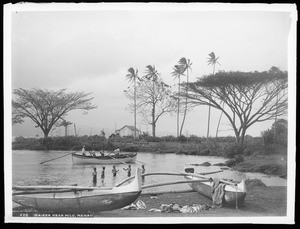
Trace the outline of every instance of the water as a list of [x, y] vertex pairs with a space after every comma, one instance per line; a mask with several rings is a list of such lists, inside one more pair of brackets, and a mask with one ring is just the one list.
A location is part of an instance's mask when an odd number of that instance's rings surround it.
[[[71, 155], [54, 160], [43, 164], [38, 163], [67, 154], [67, 151], [29, 151], [21, 150], [12, 152], [12, 185], [67, 185], [76, 184], [80, 186], [92, 186], [92, 176], [93, 168], [96, 167], [98, 172], [97, 185], [111, 187], [127, 178], [127, 171], [122, 169], [128, 167], [123, 164], [119, 164], [115, 165], [119, 171], [114, 179], [111, 171], [113, 165], [73, 165]], [[196, 156], [169, 154], [157, 154], [141, 152], [137, 156], [137, 162], [132, 164], [132, 175], [134, 175], [136, 168], [142, 165], [139, 161], [146, 163], [146, 173], [159, 172], [172, 172], [174, 173], [183, 172], [185, 164], [194, 168], [196, 172], [209, 172], [221, 170], [219, 166], [191, 166], [187, 164], [200, 164], [204, 162], [208, 162], [212, 164], [222, 163], [226, 160], [224, 158], [208, 156]], [[286, 186], [286, 180], [278, 177], [269, 177], [263, 174], [255, 173], [242, 173], [235, 171], [225, 170], [222, 172], [211, 175], [221, 178], [229, 178], [237, 181], [241, 180], [244, 175], [247, 178], [257, 178], [262, 180], [267, 186]], [[184, 180], [184, 177], [174, 176], [146, 176], [143, 184], [150, 184], [175, 180]], [[148, 192], [156, 191], [185, 190], [189, 189], [188, 184], [176, 184], [178, 185], [164, 186], [145, 189]], [[103, 166], [105, 166], [105, 178], [101, 180], [101, 171]]]

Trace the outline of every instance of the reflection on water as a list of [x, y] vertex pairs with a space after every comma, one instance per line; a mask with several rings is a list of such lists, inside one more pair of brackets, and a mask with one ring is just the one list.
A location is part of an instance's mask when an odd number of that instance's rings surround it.
[[[13, 185], [67, 185], [76, 184], [82, 186], [92, 186], [93, 182], [92, 178], [93, 168], [96, 167], [98, 172], [97, 183], [98, 186], [113, 186], [127, 178], [127, 171], [122, 170], [128, 166], [124, 164], [119, 164], [115, 165], [118, 172], [116, 177], [113, 177], [112, 170], [112, 165], [73, 165], [71, 155], [54, 160], [43, 164], [39, 163], [69, 153], [65, 151], [27, 151], [13, 151], [12, 160], [12, 179]], [[146, 173], [161, 172], [172, 172], [176, 173], [184, 171], [184, 165], [194, 167], [196, 172], [210, 172], [220, 170], [220, 166], [214, 166], [212, 165], [217, 163], [222, 163], [226, 160], [219, 157], [199, 156], [195, 156], [168, 154], [138, 153], [137, 160], [145, 163]], [[211, 175], [221, 178], [229, 178], [238, 181], [244, 176], [248, 178], [260, 178], [266, 185], [273, 186], [281, 186], [286, 185], [286, 180], [278, 177], [268, 177], [262, 174], [246, 173], [244, 174], [239, 172], [228, 170]], [[182, 180], [182, 177], [172, 176], [147, 176], [144, 180], [144, 184], [150, 184], [174, 180]], [[147, 191], [158, 191], [181, 190], [189, 189], [188, 184], [179, 184], [181, 185], [164, 186], [147, 189]], [[132, 175], [134, 174], [137, 167], [141, 168], [141, 163], [137, 162], [132, 165]], [[191, 166], [190, 164], [200, 164], [204, 162], [210, 162], [212, 166]], [[101, 171], [103, 166], [105, 166], [105, 178], [101, 179]]]

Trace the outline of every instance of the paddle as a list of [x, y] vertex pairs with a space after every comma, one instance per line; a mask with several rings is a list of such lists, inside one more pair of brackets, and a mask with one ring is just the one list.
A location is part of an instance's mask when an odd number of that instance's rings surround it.
[[[135, 159], [135, 161], [136, 161], [142, 164], [147, 165], [147, 164], [141, 161]], [[127, 156], [123, 154], [125, 157], [130, 157], [128, 156]]]
[[111, 158], [121, 162], [122, 163], [126, 165], [128, 165], [128, 163], [126, 163], [120, 160], [109, 155], [106, 156], [112, 157]]
[[38, 163], [40, 164], [43, 164], [47, 162], [55, 160], [69, 155], [73, 153], [73, 152], [66, 154], [62, 156], [57, 157], [43, 162]]

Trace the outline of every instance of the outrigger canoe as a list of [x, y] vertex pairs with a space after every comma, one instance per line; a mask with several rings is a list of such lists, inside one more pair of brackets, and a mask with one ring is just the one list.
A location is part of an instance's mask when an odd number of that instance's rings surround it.
[[[12, 189], [16, 190], [20, 190], [13, 193], [13, 201], [18, 204], [36, 209], [36, 210], [45, 212], [66, 213], [80, 213], [95, 212], [108, 211], [121, 208], [125, 206], [129, 205], [137, 199], [141, 192], [141, 169], [137, 168], [134, 180], [130, 184], [118, 187], [107, 188], [103, 187], [97, 187], [63, 186], [17, 186]], [[34, 191], [27, 191], [32, 190]]]
[[[224, 189], [224, 195], [222, 201], [223, 206], [230, 205], [237, 205], [235, 206], [243, 205], [246, 194], [245, 182], [244, 178], [240, 183], [234, 183], [221, 180], [220, 179], [221, 184], [222, 182], [226, 184], [225, 188]], [[206, 197], [212, 199], [212, 188], [213, 184], [212, 180], [210, 181], [190, 183], [189, 182], [189, 186], [194, 190]], [[198, 179], [202, 179], [207, 177], [202, 176], [202, 178], [199, 176], [197, 177], [193, 176], [193, 168], [187, 168], [184, 170], [188, 173], [191, 173], [191, 176], [185, 176], [186, 179], [194, 181]]]
[[85, 155], [77, 153], [72, 153], [72, 158], [73, 164], [114, 164], [127, 163], [131, 163], [135, 162], [137, 154], [138, 153], [123, 153], [112, 155], [97, 156], [89, 155]]

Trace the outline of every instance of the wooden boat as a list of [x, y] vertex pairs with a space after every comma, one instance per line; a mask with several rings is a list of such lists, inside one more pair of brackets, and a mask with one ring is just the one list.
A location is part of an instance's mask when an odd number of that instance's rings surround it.
[[58, 186], [14, 186], [13, 201], [18, 204], [36, 209], [36, 210], [44, 212], [67, 213], [82, 213], [106, 211], [118, 209], [128, 205], [135, 201], [141, 193], [141, 169], [137, 168], [134, 180], [130, 184], [118, 187], [106, 188], [102, 187]]
[[[239, 183], [233, 183], [228, 181], [222, 180], [220, 180], [220, 182], [226, 184], [225, 188], [223, 189], [225, 190], [223, 198], [222, 203], [224, 206], [229, 205], [233, 205], [237, 206], [242, 205], [244, 204], [244, 200], [246, 195], [245, 181], [244, 179]], [[194, 190], [206, 197], [212, 199], [212, 189], [213, 183], [211, 178], [211, 181], [191, 183], [189, 183], [189, 186]], [[191, 176], [186, 176], [184, 177], [188, 180], [192, 180], [193, 181], [198, 179], [200, 180], [208, 177], [200, 176], [198, 175], [193, 173], [193, 168], [187, 168], [184, 170], [188, 173], [191, 173]], [[193, 175], [197, 175], [198, 176], [193, 176]]]
[[122, 153], [118, 154], [110, 155], [109, 154], [101, 156], [101, 155], [97, 156], [89, 155], [84, 155], [80, 153], [72, 153], [72, 158], [73, 164], [114, 164], [127, 163], [131, 163], [135, 162], [137, 154], [138, 153]]

